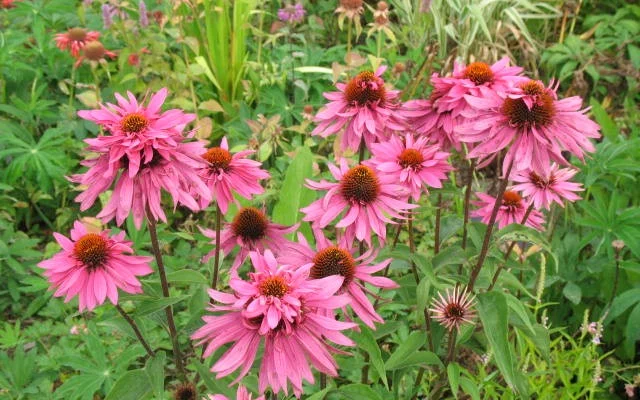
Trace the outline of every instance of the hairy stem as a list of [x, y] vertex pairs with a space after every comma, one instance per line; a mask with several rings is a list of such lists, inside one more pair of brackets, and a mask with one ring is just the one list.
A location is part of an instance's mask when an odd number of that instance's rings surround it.
[[448, 349], [447, 353], [446, 364], [448, 364], [453, 361], [455, 357], [456, 345], [457, 335], [457, 331], [456, 329], [452, 329], [449, 334], [449, 340]]
[[438, 254], [440, 250], [440, 235], [441, 217], [442, 201], [442, 197], [441, 193], [438, 193], [438, 197], [437, 202], [435, 226], [434, 241], [434, 255]]
[[[495, 285], [499, 276], [505, 265], [514, 247], [515, 247], [516, 242], [514, 239], [510, 244], [504, 256], [503, 262], [499, 266], [493, 276], [492, 281], [490, 285], [486, 291], [491, 291]], [[520, 224], [523, 225], [525, 224], [534, 208], [533, 202], [528, 208]]]
[[[156, 223], [150, 210], [147, 206], [147, 216], [148, 226], [151, 238], [152, 247], [158, 268], [160, 277], [163, 295], [166, 298], [170, 298], [169, 285], [167, 281], [166, 274], [157, 236]], [[184, 368], [177, 335], [177, 332], [173, 316], [172, 306], [170, 305], [165, 308], [165, 312], [172, 344], [176, 367], [181, 380], [184, 382], [186, 375]]]
[[473, 269], [470, 276], [469, 282], [467, 286], [469, 292], [472, 292], [477, 278], [486, 258], [489, 249], [489, 245], [497, 215], [501, 205], [502, 205], [502, 198], [509, 180], [509, 176], [513, 165], [513, 160], [512, 160], [499, 186], [498, 191], [492, 212], [485, 234], [481, 251], [476, 265]]
[[137, 325], [133, 319], [122, 309], [120, 305], [114, 304], [115, 308], [121, 315], [129, 324], [133, 330], [137, 338], [142, 345], [145, 349], [147, 353], [151, 357], [156, 357], [154, 352], [146, 341], [143, 337]]
[[473, 176], [476, 163], [476, 159], [472, 159], [469, 168], [468, 179], [466, 183], [464, 203], [464, 212], [463, 227], [462, 248], [466, 249], [468, 234], [468, 226], [470, 206], [470, 200], [472, 188], [473, 180]]

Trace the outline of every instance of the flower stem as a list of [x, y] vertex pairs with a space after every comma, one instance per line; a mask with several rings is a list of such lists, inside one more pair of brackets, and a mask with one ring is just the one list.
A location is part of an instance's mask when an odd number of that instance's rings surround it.
[[513, 160], [512, 160], [499, 186], [498, 191], [492, 212], [485, 234], [481, 251], [476, 265], [473, 269], [470, 276], [469, 282], [467, 286], [469, 292], [472, 292], [477, 278], [486, 258], [489, 248], [489, 244], [498, 212], [502, 204], [502, 198], [509, 180], [509, 176], [513, 165]]
[[359, 164], [361, 164], [364, 160], [365, 155], [365, 151], [366, 145], [365, 144], [364, 135], [361, 139], [361, 141], [359, 147]]
[[221, 210], [217, 202], [216, 205], [216, 225], [215, 227], [216, 231], [214, 264], [212, 281], [211, 288], [216, 289], [217, 285], [219, 271], [220, 253], [220, 244], [221, 240], [220, 236], [221, 228]]
[[476, 159], [472, 159], [470, 164], [468, 178], [465, 191], [464, 208], [463, 231], [462, 245], [462, 249], [466, 249], [468, 234], [469, 209], [472, 185], [473, 183], [473, 176], [476, 163]]
[[[147, 216], [148, 226], [150, 234], [153, 252], [156, 260], [160, 277], [163, 295], [165, 298], [169, 298], [170, 296], [168, 283], [157, 236], [156, 223], [150, 210], [147, 206]], [[166, 316], [173, 349], [174, 357], [178, 373], [182, 381], [184, 381], [186, 376], [178, 341], [176, 328], [173, 316], [172, 306], [170, 305], [165, 308]]]
[[618, 286], [620, 271], [620, 257], [621, 249], [615, 248], [615, 273], [613, 286], [611, 295], [607, 306], [605, 309], [605, 311], [599, 321], [604, 321], [608, 315], [612, 306], [612, 304], [616, 296]]
[[[514, 239], [510, 244], [504, 256], [504, 259], [495, 272], [490, 285], [486, 291], [491, 291], [495, 285], [497, 281], [498, 277], [503, 269], [514, 247], [515, 247], [516, 242]], [[520, 224], [524, 226], [534, 207], [533, 202], [528, 208]]]
[[70, 108], [71, 106], [72, 108], [74, 99], [76, 82], [76, 68], [72, 66], [71, 79], [71, 86], [69, 90], [69, 102], [68, 104]]
[[442, 196], [439, 192], [438, 196], [436, 212], [435, 228], [434, 239], [434, 255], [438, 254], [440, 250], [440, 234], [441, 218], [442, 200]]
[[447, 353], [446, 364], [448, 364], [454, 360], [456, 347], [457, 334], [457, 330], [456, 329], [452, 329], [449, 334], [449, 340], [448, 349]]
[[351, 43], [352, 29], [352, 25], [353, 21], [349, 21], [347, 28], [347, 41], [346, 56], [346, 60], [347, 66], [349, 69], [351, 62], [351, 58], [350, 54], [351, 50]]
[[121, 315], [129, 324], [133, 330], [137, 338], [142, 345], [145, 349], [147, 353], [150, 357], [156, 357], [154, 352], [149, 345], [145, 340], [142, 335], [137, 325], [133, 319], [122, 309], [120, 305], [116, 304], [114, 306]]

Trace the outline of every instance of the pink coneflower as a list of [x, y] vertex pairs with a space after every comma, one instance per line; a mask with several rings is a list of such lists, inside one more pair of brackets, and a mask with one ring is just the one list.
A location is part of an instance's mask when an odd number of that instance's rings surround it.
[[459, 333], [461, 324], [468, 323], [473, 323], [474, 313], [473, 309], [474, 303], [474, 296], [466, 292], [466, 289], [462, 290], [456, 286], [451, 293], [448, 288], [444, 296], [438, 292], [439, 299], [435, 299], [432, 303], [430, 311], [434, 314], [433, 318], [450, 331], [456, 329]]
[[[211, 147], [202, 155], [207, 165], [198, 172], [209, 188], [223, 213], [227, 212], [229, 203], [234, 202], [233, 191], [249, 200], [254, 195], [263, 193], [265, 189], [260, 185], [259, 180], [269, 178], [270, 174], [261, 168], [261, 163], [245, 157], [256, 152], [252, 150], [244, 150], [232, 155], [230, 152], [226, 137], [224, 137], [219, 147]], [[199, 203], [203, 209], [208, 203], [205, 199]]]
[[[263, 211], [253, 207], [244, 207], [239, 210], [231, 223], [226, 223], [224, 229], [221, 230], [220, 245], [221, 249], [225, 255], [229, 255], [236, 245], [241, 246], [232, 266], [232, 271], [235, 271], [244, 261], [251, 251], [258, 251], [262, 253], [265, 249], [269, 249], [277, 254], [288, 245], [289, 241], [284, 236], [297, 230], [298, 225], [288, 226], [272, 223], [266, 216]], [[201, 229], [202, 233], [206, 236], [212, 239], [212, 244], [216, 244], [216, 232], [209, 229]], [[215, 253], [215, 248], [205, 257], [205, 261], [211, 258]]]
[[148, 264], [152, 257], [128, 255], [134, 253], [131, 247], [132, 243], [124, 240], [125, 235], [124, 231], [109, 237], [109, 229], [98, 233], [89, 233], [85, 227], [80, 221], [76, 221], [70, 233], [71, 239], [57, 233], [52, 234], [63, 249], [51, 258], [41, 262], [37, 265], [46, 270], [44, 273], [52, 287], [56, 289], [54, 296], [58, 297], [65, 296], [65, 303], [70, 301], [74, 296], [78, 295], [80, 312], [85, 309], [92, 310], [98, 305], [103, 304], [107, 298], [115, 305], [118, 301], [118, 288], [128, 293], [142, 293], [141, 285], [136, 276], [143, 276], [153, 272]]
[[97, 158], [86, 160], [82, 164], [90, 168], [87, 172], [71, 177], [72, 181], [89, 187], [75, 199], [81, 203], [81, 211], [91, 207], [99, 195], [107, 190], [115, 183], [112, 195], [107, 205], [97, 216], [107, 222], [115, 217], [119, 226], [132, 210], [136, 226], [140, 226], [145, 214], [151, 219], [167, 221], [161, 205], [161, 189], [165, 190], [171, 194], [175, 208], [180, 203], [195, 211], [201, 209], [192, 193], [204, 198], [212, 198], [209, 190], [198, 174], [198, 169], [205, 166], [201, 156], [205, 151], [203, 141], [184, 142], [183, 128], [196, 117], [174, 108], [161, 114], [160, 109], [167, 95], [167, 90], [163, 88], [150, 99], [148, 106], [141, 105], [129, 91], [127, 100], [117, 93], [118, 105], [111, 104], [101, 105], [99, 110], [85, 110], [77, 112], [80, 117], [96, 123], [105, 129], [109, 134], [85, 140], [89, 145], [88, 150], [100, 154]]
[[[340, 345], [353, 346], [353, 342], [340, 332], [355, 327], [352, 323], [337, 321], [333, 315], [333, 310], [344, 306], [349, 300], [346, 296], [334, 295], [342, 285], [343, 278], [335, 275], [319, 280], [306, 279], [312, 264], [297, 268], [275, 264], [271, 261], [263, 260], [261, 266], [262, 272], [250, 277], [251, 282], [242, 281], [238, 277], [232, 278], [233, 286], [245, 288], [242, 293], [228, 294], [209, 289], [210, 298], [223, 305], [213, 305], [207, 310], [222, 314], [202, 317], [206, 324], [191, 335], [198, 345], [207, 343], [202, 357], [208, 357], [225, 344], [233, 343], [212, 367], [211, 371], [217, 373], [218, 380], [240, 369], [236, 382], [246, 376], [254, 361], [260, 344], [264, 337], [264, 348], [259, 377], [259, 391], [264, 392], [269, 385], [276, 394], [282, 390], [288, 395], [288, 381], [292, 384], [294, 393], [299, 397], [302, 392], [302, 379], [313, 384], [314, 380], [309, 364], [323, 373], [333, 376], [337, 375], [337, 364], [330, 353], [339, 351], [328, 344], [326, 339]], [[292, 296], [286, 300], [290, 311], [296, 313], [290, 317], [283, 312], [275, 316], [280, 322], [273, 328], [269, 328], [264, 334], [260, 334], [265, 318], [275, 318], [269, 315], [272, 308], [262, 308], [263, 312], [252, 318], [246, 316], [255, 314], [249, 309], [264, 302], [274, 306], [286, 296]], [[258, 288], [258, 297], [252, 300], [247, 293]], [[261, 259], [262, 255], [253, 252], [252, 260]], [[273, 258], [271, 252], [267, 250], [264, 257]], [[297, 299], [297, 307], [293, 299]]]
[[287, 23], [294, 24], [298, 23], [303, 21], [306, 12], [302, 4], [298, 2], [294, 5], [288, 4], [284, 7], [278, 10], [277, 14], [280, 21]]
[[[502, 203], [497, 214], [496, 221], [500, 229], [506, 226], [514, 223], [519, 224], [521, 223], [527, 210], [526, 205], [522, 198], [517, 192], [510, 190], [506, 190], [503, 195]], [[479, 217], [483, 223], [488, 224], [491, 216], [496, 199], [488, 194], [482, 193], [475, 193], [481, 199], [472, 203], [480, 208], [471, 212], [471, 217]], [[538, 211], [533, 208], [524, 225], [534, 228], [538, 230], [542, 230], [542, 223], [544, 223], [544, 216]]]
[[[253, 394], [249, 393], [245, 386], [239, 385], [236, 394], [236, 400], [265, 400], [265, 396], [264, 395], [257, 397], [253, 399]], [[223, 395], [218, 394], [214, 395], [209, 394], [205, 400], [231, 400]]]
[[566, 200], [573, 202], [582, 198], [573, 192], [584, 191], [581, 183], [570, 182], [570, 179], [579, 171], [575, 169], [560, 169], [554, 162], [546, 176], [542, 176], [531, 170], [519, 171], [512, 175], [511, 179], [518, 183], [511, 189], [522, 192], [523, 196], [529, 198], [537, 209], [543, 208], [550, 209], [550, 206], [554, 201], [563, 207], [563, 201]]
[[382, 245], [386, 238], [386, 223], [395, 224], [390, 218], [406, 219], [405, 213], [417, 206], [407, 203], [408, 192], [404, 187], [395, 183], [395, 178], [387, 174], [379, 175], [371, 168], [365, 165], [358, 165], [350, 169], [345, 159], [341, 159], [340, 168], [332, 164], [327, 165], [332, 175], [338, 182], [333, 183], [324, 180], [317, 182], [307, 180], [307, 186], [315, 190], [327, 190], [326, 195], [321, 199], [317, 200], [307, 207], [301, 209], [306, 215], [303, 220], [313, 222], [314, 226], [321, 229], [325, 227], [344, 211], [344, 217], [336, 224], [336, 228], [345, 228], [345, 238], [348, 242], [353, 241], [354, 237], [371, 245], [371, 233], [374, 232], [378, 237], [379, 241]]
[[337, 83], [338, 92], [324, 93], [324, 97], [331, 101], [316, 115], [317, 127], [312, 131], [312, 135], [318, 135], [325, 137], [337, 133], [343, 129], [341, 144], [343, 150], [348, 148], [357, 152], [363, 138], [367, 147], [378, 139], [386, 137], [387, 130], [403, 130], [404, 126], [396, 110], [399, 91], [386, 89], [384, 80], [380, 77], [385, 70], [386, 66], [380, 66], [375, 72], [365, 71], [360, 73], [346, 84], [342, 83]]
[[367, 163], [383, 174], [393, 175], [395, 182], [399, 182], [410, 191], [414, 201], [418, 201], [422, 192], [428, 192], [427, 187], [442, 188], [441, 181], [447, 179], [447, 172], [454, 170], [447, 162], [449, 153], [440, 151], [439, 147], [435, 145], [428, 145], [427, 140], [424, 136], [414, 140], [413, 134], [407, 134], [404, 141], [397, 136], [393, 134], [389, 141], [372, 144], [371, 150], [373, 158]]
[[100, 36], [100, 32], [94, 31], [88, 31], [84, 28], [77, 27], [71, 28], [65, 33], [60, 33], [55, 35], [56, 46], [61, 50], [69, 50], [72, 56], [76, 58], [80, 57], [80, 50], [84, 48], [87, 43], [98, 40]]
[[452, 146], [458, 150], [461, 149], [460, 142], [454, 131], [455, 127], [467, 121], [463, 112], [470, 107], [464, 95], [481, 96], [505, 91], [516, 84], [528, 79], [518, 75], [523, 71], [521, 67], [513, 66], [509, 68], [509, 57], [505, 57], [491, 66], [483, 62], [475, 62], [468, 65], [454, 63], [453, 75], [448, 77], [441, 77], [436, 73], [432, 74], [431, 82], [434, 87], [430, 100], [412, 100], [405, 103], [402, 112], [407, 118], [417, 133], [429, 137], [431, 141], [439, 144], [444, 150]]
[[532, 169], [538, 173], [547, 174], [551, 160], [568, 165], [560, 151], [567, 150], [584, 162], [584, 152], [593, 152], [595, 148], [588, 138], [599, 138], [599, 126], [584, 115], [589, 108], [580, 110], [582, 99], [576, 96], [560, 100], [557, 99], [557, 87], [551, 85], [547, 88], [539, 81], [530, 80], [515, 87], [505, 94], [477, 96], [465, 96], [466, 100], [478, 110], [473, 112], [473, 119], [455, 129], [461, 141], [477, 144], [467, 157], [489, 162], [500, 150], [508, 147], [503, 164], [503, 171], [505, 175], [509, 165], [513, 162], [513, 170]]
[[97, 41], [93, 41], [86, 44], [82, 49], [82, 55], [78, 57], [74, 65], [74, 69], [81, 65], [84, 60], [88, 60], [93, 63], [106, 63], [105, 56], [114, 59], [117, 55], [113, 52], [107, 50], [101, 42]]
[[365, 283], [378, 288], [391, 289], [399, 287], [394, 281], [385, 277], [373, 276], [373, 273], [380, 271], [389, 265], [392, 260], [388, 259], [380, 263], [373, 264], [378, 252], [371, 249], [360, 256], [353, 256], [357, 250], [345, 244], [335, 245], [325, 238], [319, 229], [316, 233], [316, 250], [313, 250], [302, 234], [298, 233], [298, 243], [288, 247], [278, 258], [283, 263], [299, 266], [309, 264], [313, 265], [310, 271], [310, 277], [315, 280], [335, 275], [342, 276], [344, 280], [338, 293], [348, 294], [351, 299], [350, 306], [359, 318], [368, 326], [375, 330], [375, 322], [384, 323], [382, 317], [378, 315], [365, 293], [372, 293], [365, 287]]

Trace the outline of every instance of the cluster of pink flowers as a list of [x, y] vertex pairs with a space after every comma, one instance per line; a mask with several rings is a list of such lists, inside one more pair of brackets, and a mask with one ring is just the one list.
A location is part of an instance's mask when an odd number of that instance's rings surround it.
[[77, 60], [73, 67], [76, 68], [86, 59], [94, 62], [103, 61], [105, 56], [115, 58], [116, 54], [106, 49], [103, 44], [99, 41], [100, 36], [100, 32], [94, 31], [87, 31], [85, 28], [75, 27], [67, 30], [67, 32], [55, 34], [55, 39], [56, 45], [59, 49], [64, 51], [68, 50], [72, 56]]

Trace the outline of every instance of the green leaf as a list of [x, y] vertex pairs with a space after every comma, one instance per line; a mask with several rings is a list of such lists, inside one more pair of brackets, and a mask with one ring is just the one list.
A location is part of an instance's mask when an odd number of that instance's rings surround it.
[[457, 400], [458, 397], [459, 384], [460, 372], [460, 368], [457, 363], [451, 362], [447, 367], [447, 375], [448, 379], [453, 395]]
[[140, 400], [152, 394], [153, 391], [151, 383], [145, 370], [140, 369], [126, 372], [116, 382], [104, 400]]
[[382, 380], [388, 390], [388, 386], [385, 368], [380, 349], [370, 329], [362, 325], [360, 334], [354, 337], [359, 346], [369, 354], [371, 363]]
[[630, 307], [634, 304], [640, 301], [640, 288], [635, 288], [626, 291], [617, 296], [613, 301], [610, 311], [605, 320], [605, 324], [609, 323], [612, 319], [616, 318], [622, 314]]
[[400, 344], [389, 358], [385, 364], [386, 370], [390, 371], [409, 366], [406, 363], [407, 357], [420, 349], [424, 345], [426, 338], [423, 332], [419, 332], [413, 331], [404, 342]]
[[563, 295], [569, 300], [576, 305], [580, 303], [582, 296], [582, 291], [580, 287], [572, 282], [567, 282], [563, 289]]
[[472, 400], [479, 400], [481, 399], [480, 394], [478, 387], [478, 385], [470, 379], [465, 377], [461, 377], [459, 382], [464, 392], [470, 396], [471, 396]]
[[145, 365], [145, 371], [151, 387], [153, 391], [155, 398], [162, 399], [164, 395], [164, 368], [165, 364], [166, 356], [164, 352], [161, 351], [156, 353], [155, 357], [148, 359]]
[[435, 353], [428, 351], [415, 351], [404, 358], [403, 363], [403, 368], [415, 366], [434, 365], [441, 367], [445, 367], [440, 359]]
[[640, 304], [637, 304], [631, 312], [629, 316], [625, 330], [624, 341], [623, 347], [626, 353], [631, 357], [633, 357], [636, 341], [640, 339]]
[[590, 99], [591, 110], [598, 124], [600, 125], [603, 135], [611, 141], [617, 143], [619, 135], [619, 131], [615, 123], [602, 106], [594, 97]]
[[312, 176], [313, 155], [308, 147], [300, 147], [295, 157], [289, 166], [286, 172], [279, 195], [279, 200], [274, 207], [272, 217], [274, 222], [286, 225], [292, 225], [298, 222], [300, 213], [299, 209], [309, 204], [315, 197], [315, 193], [309, 189], [305, 187], [305, 179]]
[[167, 280], [172, 283], [187, 283], [208, 284], [206, 277], [198, 271], [187, 269], [182, 269], [184, 270], [175, 271], [167, 274]]
[[141, 301], [138, 307], [135, 312], [135, 316], [145, 316], [161, 310], [169, 306], [180, 302], [189, 297], [185, 295], [183, 296], [174, 297], [164, 298], [165, 297], [148, 300]]
[[370, 386], [363, 384], [350, 384], [339, 387], [338, 392], [346, 395], [348, 399], [360, 399], [379, 400], [383, 400], [383, 397], [372, 389]]
[[516, 390], [522, 397], [528, 397], [528, 389], [527, 384], [521, 372], [516, 368], [515, 359], [513, 352], [509, 345], [508, 332], [508, 307], [506, 299], [503, 293], [499, 292], [490, 292], [478, 294], [478, 309], [479, 315], [484, 327], [484, 331], [494, 353], [497, 366], [503, 375], [509, 386]]
[[529, 329], [532, 334], [535, 334], [535, 332], [528, 313], [525, 307], [521, 301], [514, 296], [510, 294], [505, 293], [505, 297], [508, 305], [511, 310], [514, 311], [519, 318], [525, 325]]

